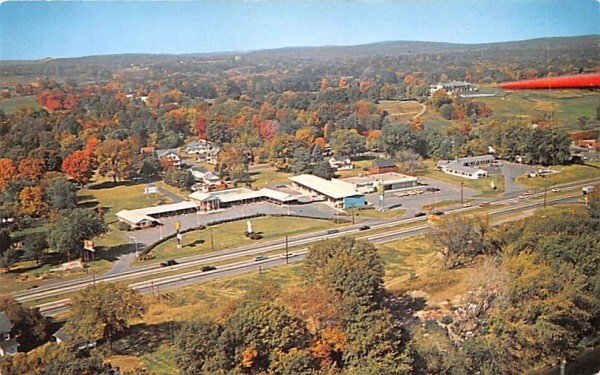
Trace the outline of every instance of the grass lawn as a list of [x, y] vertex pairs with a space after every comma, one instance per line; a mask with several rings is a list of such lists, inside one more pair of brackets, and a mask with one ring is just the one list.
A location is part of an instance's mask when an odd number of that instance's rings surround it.
[[398, 121], [408, 121], [415, 115], [420, 112], [422, 108], [419, 103], [411, 102], [406, 102], [394, 100], [381, 100], [377, 106], [379, 110], [380, 109], [386, 111]]
[[571, 130], [576, 130], [578, 126], [577, 118], [584, 116], [594, 119], [597, 105], [598, 105], [598, 97], [596, 93], [580, 90], [555, 90], [551, 91], [543, 90], [524, 90], [511, 92], [506, 98], [499, 97], [477, 98], [477, 100], [484, 102], [490, 106], [493, 110], [495, 117], [513, 118], [517, 117], [530, 119], [540, 116], [547, 112], [553, 112], [555, 116], [556, 122], [558, 127]]
[[3, 100], [0, 101], [0, 108], [5, 114], [9, 115], [14, 113], [19, 106], [26, 105], [31, 106], [36, 110], [42, 108], [38, 103], [36, 96], [22, 96], [24, 97], [19, 97]]
[[[500, 175], [494, 175], [484, 178], [473, 180], [447, 174], [441, 171], [436, 170], [432, 161], [427, 159], [426, 163], [428, 167], [427, 171], [423, 175], [427, 177], [450, 183], [459, 185], [463, 182], [465, 187], [480, 191], [482, 195], [496, 195], [504, 192], [504, 176]], [[494, 182], [496, 189], [492, 189], [491, 184], [492, 180]]]
[[109, 224], [117, 222], [116, 213], [121, 210], [126, 209], [134, 209], [166, 203], [168, 203], [168, 199], [159, 194], [146, 196], [144, 193], [144, 188], [145, 184], [138, 184], [118, 183], [116, 186], [109, 182], [103, 182], [78, 191], [81, 206], [94, 207], [98, 206], [104, 209], [105, 215], [105, 221]]
[[336, 171], [336, 173], [339, 178], [354, 177], [364, 175], [362, 176], [366, 175], [370, 172], [364, 170], [363, 168], [368, 168], [372, 164], [373, 160], [361, 160], [357, 161], [353, 161], [354, 167], [352, 170], [346, 170]]
[[267, 168], [251, 174], [251, 178], [253, 179], [252, 186], [254, 188], [262, 188], [269, 184], [277, 183], [286, 184], [292, 182], [287, 178], [293, 175], [290, 173], [278, 171], [274, 168]]
[[422, 210], [427, 211], [443, 208], [460, 205], [460, 201], [455, 201], [451, 200], [453, 201], [444, 201], [427, 204], [422, 206]]
[[[262, 232], [264, 237], [260, 240], [252, 240], [244, 236], [247, 226], [246, 219], [223, 224], [212, 227], [214, 246], [215, 250], [238, 247], [276, 238], [281, 238], [286, 235], [291, 236], [303, 233], [327, 229], [336, 226], [332, 222], [325, 220], [289, 217], [261, 217], [252, 219], [253, 228], [254, 232]], [[183, 249], [177, 249], [175, 239], [169, 240], [157, 246], [152, 252], [156, 257], [152, 262], [211, 252], [210, 227], [204, 230], [191, 232], [183, 235]]]
[[527, 186], [537, 188], [559, 184], [600, 177], [600, 162], [592, 162], [584, 165], [578, 165], [558, 166], [548, 167], [548, 169], [557, 170], [561, 172], [547, 176], [543, 178], [538, 176], [530, 179], [527, 175], [517, 178], [517, 182]]
[[432, 110], [429, 110], [421, 117], [423, 121], [423, 128], [427, 130], [433, 130], [448, 127], [452, 122], [444, 118], [436, 112]]

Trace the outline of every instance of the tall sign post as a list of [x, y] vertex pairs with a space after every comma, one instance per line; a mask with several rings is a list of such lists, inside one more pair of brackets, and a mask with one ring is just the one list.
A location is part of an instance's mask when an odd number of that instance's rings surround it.
[[181, 225], [180, 221], [176, 221], [174, 224], [176, 232], [177, 244], [177, 248], [180, 249], [182, 248], [182, 243], [181, 245], [182, 240], [182, 236], [180, 232], [181, 226]]
[[385, 195], [385, 190], [382, 179], [381, 181], [380, 179], [378, 186], [377, 187], [377, 191], [380, 203], [380, 211], [384, 212], [384, 207], [385, 207], [384, 203]]

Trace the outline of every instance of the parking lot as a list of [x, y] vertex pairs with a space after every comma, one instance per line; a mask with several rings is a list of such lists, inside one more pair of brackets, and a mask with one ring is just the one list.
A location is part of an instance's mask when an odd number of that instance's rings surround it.
[[[436, 188], [440, 190], [436, 192], [426, 192], [419, 194], [404, 196], [399, 196], [397, 193], [411, 190], [407, 189], [394, 192], [386, 192], [384, 200], [384, 207], [387, 208], [400, 204], [405, 213], [404, 217], [413, 217], [415, 213], [421, 211], [423, 205], [433, 204], [448, 201], [460, 201], [461, 197], [461, 188], [457, 185], [429, 178], [421, 178], [420, 181], [427, 185], [419, 188], [421, 190], [428, 188]], [[367, 202], [377, 208], [380, 208], [379, 196], [375, 193], [366, 195]], [[465, 187], [463, 191], [463, 199], [466, 201], [479, 194], [478, 191]]]

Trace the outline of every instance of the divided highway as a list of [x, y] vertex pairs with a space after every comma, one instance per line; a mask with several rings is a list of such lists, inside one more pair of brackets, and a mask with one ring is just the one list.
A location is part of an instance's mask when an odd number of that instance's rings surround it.
[[[285, 248], [285, 240], [275, 240], [267, 243], [220, 251], [178, 259], [178, 264], [170, 267], [162, 267], [157, 264], [141, 267], [118, 274], [83, 278], [55, 283], [38, 288], [14, 293], [15, 298], [21, 302], [33, 302], [48, 298], [52, 298], [79, 290], [94, 282], [123, 281], [155, 276], [150, 280], [132, 283], [130, 287], [149, 293], [156, 287], [163, 289], [195, 283], [229, 275], [258, 271], [259, 267], [264, 269], [286, 263], [286, 259], [279, 257], [285, 253], [260, 261], [246, 260], [224, 265], [213, 271], [204, 272], [197, 270], [185, 272], [187, 268], [215, 263], [250, 256]], [[389, 220], [371, 224], [371, 230], [390, 228], [402, 225], [414, 224], [414, 226], [359, 237], [377, 244], [393, 241], [425, 232], [430, 229], [425, 217], [418, 218]], [[348, 235], [358, 235], [360, 224], [342, 228], [336, 233], [320, 232], [290, 237], [288, 243], [289, 247], [296, 247], [313, 243], [325, 239]], [[491, 217], [525, 211], [542, 205], [543, 201], [523, 201], [511, 198], [494, 201], [494, 204], [506, 204], [513, 202], [512, 206], [504, 206], [488, 212]], [[37, 305], [45, 315], [54, 315], [67, 309], [67, 299]], [[580, 189], [571, 194], [546, 200], [548, 204], [572, 200], [581, 197]], [[306, 255], [307, 247], [300, 250], [294, 250], [295, 254], [289, 261], [299, 261]], [[467, 212], [476, 210], [480, 207], [460, 207], [446, 212], [451, 213]], [[572, 188], [579, 188], [591, 182], [564, 185]], [[161, 276], [160, 273], [182, 271], [176, 275]], [[543, 193], [529, 195], [528, 199], [541, 197]]]

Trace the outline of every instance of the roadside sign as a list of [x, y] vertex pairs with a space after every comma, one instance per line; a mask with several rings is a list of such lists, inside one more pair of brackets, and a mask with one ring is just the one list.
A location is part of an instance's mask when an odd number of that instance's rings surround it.
[[181, 225], [180, 221], [176, 221], [174, 224], [175, 229], [178, 233], [180, 231]]
[[146, 185], [144, 190], [145, 194], [153, 194], [151, 193], [157, 194], [158, 192], [158, 188], [154, 185]]
[[84, 249], [90, 251], [95, 252], [96, 250], [93, 241], [88, 240], [84, 240]]

